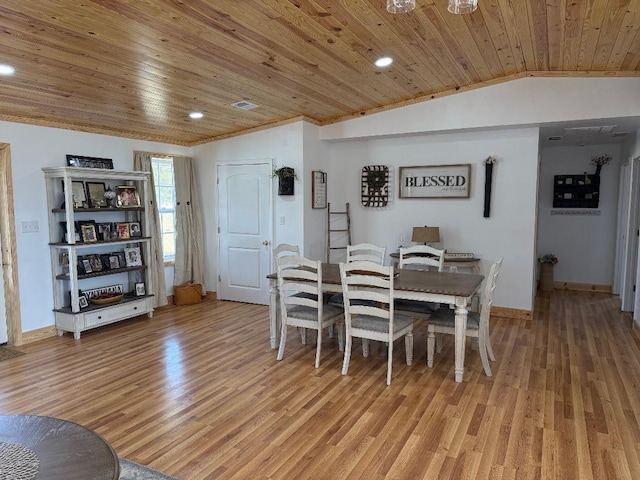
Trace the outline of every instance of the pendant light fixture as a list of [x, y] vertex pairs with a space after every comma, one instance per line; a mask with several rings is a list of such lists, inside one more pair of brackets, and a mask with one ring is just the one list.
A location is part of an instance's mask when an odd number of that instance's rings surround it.
[[388, 12], [393, 14], [400, 13], [406, 13], [411, 11], [416, 8], [416, 0], [387, 0], [387, 8], [386, 6]]
[[471, 13], [477, 9], [478, 0], [449, 0], [448, 5], [448, 11], [455, 14], [466, 14]]

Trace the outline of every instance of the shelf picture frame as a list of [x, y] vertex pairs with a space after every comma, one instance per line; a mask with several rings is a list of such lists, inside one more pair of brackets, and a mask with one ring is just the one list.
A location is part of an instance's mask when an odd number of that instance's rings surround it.
[[135, 295], [138, 296], [142, 296], [146, 295], [146, 290], [144, 282], [139, 282], [135, 284]]
[[85, 183], [81, 181], [72, 181], [72, 197], [74, 205], [73, 204], [74, 208], [82, 208], [86, 204], [87, 200], [87, 196], [85, 187]]
[[86, 181], [86, 187], [89, 206], [93, 208], [103, 208], [107, 206], [107, 202], [104, 196], [106, 188], [105, 182], [90, 182]]
[[117, 198], [117, 203], [119, 208], [123, 208], [140, 207], [140, 200], [138, 192], [136, 186], [132, 185], [122, 185], [116, 186]]
[[86, 168], [113, 169], [113, 160], [111, 159], [85, 156], [66, 154], [67, 166]]
[[399, 198], [469, 198], [471, 182], [471, 164], [454, 164], [446, 165], [399, 167]]
[[141, 251], [140, 247], [131, 247], [129, 248], [125, 248], [124, 250], [126, 265], [126, 267], [142, 266], [142, 260]]
[[131, 222], [129, 223], [130, 229], [130, 237], [133, 238], [138, 237], [142, 237], [142, 233], [141, 226], [140, 222]]
[[127, 239], [131, 238], [130, 231], [130, 224], [128, 223], [117, 223], [116, 225], [116, 229], [118, 236], [119, 239]]
[[94, 223], [80, 223], [80, 227], [82, 242], [87, 243], [94, 243], [98, 241], [97, 233], [96, 231], [96, 227]]

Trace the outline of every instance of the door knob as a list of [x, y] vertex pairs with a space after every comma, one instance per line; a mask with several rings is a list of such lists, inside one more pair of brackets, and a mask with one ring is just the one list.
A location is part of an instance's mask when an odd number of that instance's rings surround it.
[[265, 240], [261, 243], [266, 246], [270, 244], [271, 243], [267, 240]]

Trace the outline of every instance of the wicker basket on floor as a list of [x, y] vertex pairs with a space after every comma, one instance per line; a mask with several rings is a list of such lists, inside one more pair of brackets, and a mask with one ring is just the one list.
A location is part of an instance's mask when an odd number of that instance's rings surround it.
[[202, 288], [201, 284], [190, 282], [180, 285], [174, 287], [174, 301], [175, 305], [188, 305], [192, 304], [201, 303], [202, 297]]

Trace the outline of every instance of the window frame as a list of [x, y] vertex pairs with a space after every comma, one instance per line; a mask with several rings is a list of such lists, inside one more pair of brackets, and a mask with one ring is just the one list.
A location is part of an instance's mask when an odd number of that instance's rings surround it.
[[[164, 236], [173, 233], [173, 239], [174, 251], [173, 255], [167, 255], [163, 249], [163, 260], [165, 266], [170, 266], [175, 264], [176, 236], [176, 201], [175, 178], [173, 158], [169, 156], [151, 155], [152, 170], [156, 199], [156, 207], [159, 215], [161, 236], [160, 241], [164, 246]], [[160, 189], [171, 189], [173, 201], [173, 208], [161, 208], [160, 197]], [[159, 179], [159, 167], [163, 165], [169, 165], [172, 173], [171, 181], [171, 185], [164, 184], [160, 184]], [[163, 214], [173, 214], [173, 228], [172, 232], [165, 232], [163, 227], [167, 226], [162, 223]]]

